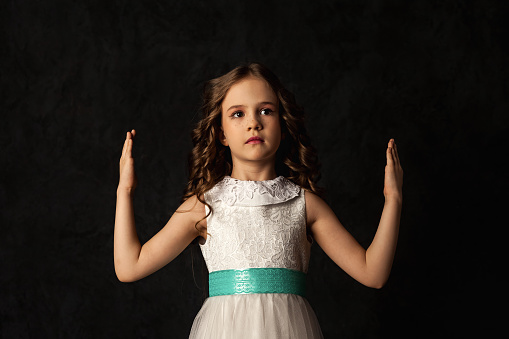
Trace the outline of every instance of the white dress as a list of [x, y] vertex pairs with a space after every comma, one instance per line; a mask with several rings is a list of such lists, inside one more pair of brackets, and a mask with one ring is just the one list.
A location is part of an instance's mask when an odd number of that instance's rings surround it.
[[[267, 181], [243, 181], [227, 176], [204, 195], [205, 201], [211, 205], [213, 212], [207, 218], [207, 241], [200, 245], [209, 273], [221, 270], [256, 268], [286, 268], [307, 273], [310, 255], [311, 243], [307, 236], [304, 189], [282, 176]], [[308, 338], [323, 338], [317, 318], [306, 298], [296, 294], [284, 293], [252, 293], [248, 294], [217, 295], [207, 298], [195, 318], [190, 333], [190, 338]]]

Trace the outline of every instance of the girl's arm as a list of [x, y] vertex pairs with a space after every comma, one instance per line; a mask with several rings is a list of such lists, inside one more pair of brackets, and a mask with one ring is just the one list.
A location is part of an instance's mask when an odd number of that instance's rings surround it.
[[[205, 216], [205, 206], [194, 196], [185, 201], [173, 215], [164, 228], [142, 246], [139, 241], [136, 231], [133, 206], [133, 196], [137, 181], [134, 169], [134, 160], [132, 156], [132, 147], [135, 133], [133, 129], [132, 133], [128, 132], [124, 145], [120, 162], [120, 178], [117, 193], [117, 200], [114, 236], [114, 256], [115, 270], [119, 281], [128, 282], [138, 280], [156, 271], [174, 259], [200, 234], [195, 227], [195, 223]], [[203, 221], [201, 226], [206, 226]]]
[[390, 139], [387, 151], [387, 162], [384, 187], [385, 204], [377, 231], [370, 247], [366, 251], [350, 234], [343, 226], [328, 205], [314, 193], [306, 192], [306, 210], [308, 214], [308, 224], [315, 240], [328, 256], [347, 273], [361, 283], [369, 287], [380, 288], [384, 285], [388, 278], [391, 270], [397, 242], [402, 204], [402, 194], [403, 174], [394, 140]]

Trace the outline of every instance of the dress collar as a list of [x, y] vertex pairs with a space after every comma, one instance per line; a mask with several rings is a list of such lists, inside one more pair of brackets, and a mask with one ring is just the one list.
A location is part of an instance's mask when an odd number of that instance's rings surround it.
[[289, 200], [299, 195], [301, 187], [291, 181], [283, 176], [276, 177], [278, 178], [261, 181], [240, 180], [226, 176], [205, 194], [208, 202], [222, 201], [228, 205], [245, 206], [258, 206], [281, 203]]

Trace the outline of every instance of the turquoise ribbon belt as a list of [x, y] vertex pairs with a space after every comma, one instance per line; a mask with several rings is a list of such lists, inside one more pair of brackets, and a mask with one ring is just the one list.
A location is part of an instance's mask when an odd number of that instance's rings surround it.
[[209, 297], [224, 295], [260, 293], [289, 293], [299, 295], [305, 297], [306, 285], [306, 274], [300, 271], [284, 268], [251, 268], [242, 270], [222, 270], [209, 273]]

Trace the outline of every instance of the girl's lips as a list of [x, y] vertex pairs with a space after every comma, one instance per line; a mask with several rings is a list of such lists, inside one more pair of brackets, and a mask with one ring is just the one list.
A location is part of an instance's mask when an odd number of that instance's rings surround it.
[[246, 142], [246, 144], [256, 144], [264, 142], [264, 140], [259, 137], [253, 137], [249, 138]]

